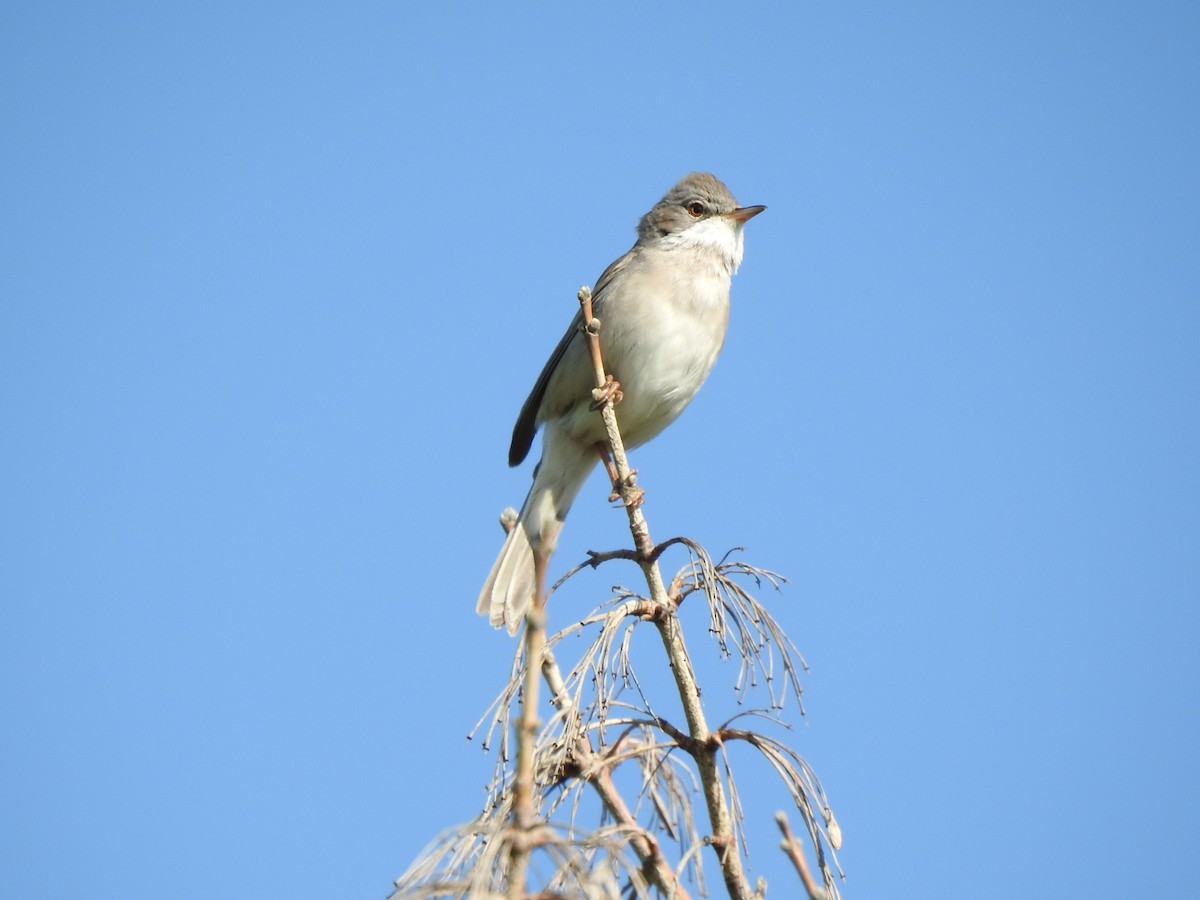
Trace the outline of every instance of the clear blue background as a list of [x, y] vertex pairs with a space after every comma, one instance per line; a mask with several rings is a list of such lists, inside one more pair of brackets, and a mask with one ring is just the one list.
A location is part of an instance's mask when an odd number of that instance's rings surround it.
[[[1184, 896], [1195, 890], [1200, 532], [1200, 13], [1195, 3], [1008, 2], [612, 4], [9, 3], [0, 14], [0, 728], [0, 895], [9, 898], [378, 898], [438, 830], [474, 815], [493, 762], [463, 738], [505, 677], [512, 645], [473, 614], [474, 598], [502, 538], [494, 516], [523, 497], [530, 471], [505, 468], [508, 434], [520, 403], [574, 308], [574, 291], [630, 245], [637, 217], [687, 170], [714, 170], [743, 202], [770, 206], [749, 225], [728, 343], [708, 385], [676, 426], [637, 454], [654, 535], [685, 534], [789, 575], [793, 583], [770, 604], [808, 658], [807, 721], [792, 738], [823, 779], [845, 833], [846, 897]], [[778, 898], [798, 893], [769, 828], [783, 792], [747, 763], [742, 793], [761, 839], [750, 861]], [[557, 566], [627, 539], [597, 477], [570, 518]], [[585, 575], [557, 600], [565, 621], [636, 573], [616, 568]], [[719, 720], [731, 693], [714, 682], [705, 694]], [[698, 655], [713, 653], [698, 616], [690, 638]]]

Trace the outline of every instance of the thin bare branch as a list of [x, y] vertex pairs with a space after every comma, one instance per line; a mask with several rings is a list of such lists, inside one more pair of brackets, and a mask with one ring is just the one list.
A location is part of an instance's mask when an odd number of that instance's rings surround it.
[[775, 817], [783, 836], [780, 846], [788, 856], [795, 867], [810, 900], [828, 900], [828, 895], [824, 888], [816, 884], [805, 859], [802, 847], [791, 831], [786, 815], [780, 811]]
[[[744, 860], [748, 851], [743, 800], [731, 763], [729, 744], [745, 744], [776, 771], [807, 827], [825, 886], [810, 897], [838, 900], [834, 870], [841, 835], [817, 778], [801, 756], [774, 737], [733, 723], [791, 728], [778, 714], [791, 693], [803, 713], [800, 673], [806, 666], [798, 650], [754, 592], [765, 587], [779, 590], [783, 577], [726, 555], [716, 562], [698, 542], [681, 536], [654, 545], [642, 508], [643, 493], [625, 455], [613, 408], [620, 391], [604, 371], [599, 332], [586, 287], [580, 291], [584, 328], [596, 375], [595, 407], [603, 418], [613, 462], [613, 486], [627, 513], [634, 549], [593, 552], [535, 600], [504, 687], [468, 737], [483, 733], [486, 750], [502, 735], [486, 806], [478, 818], [441, 836], [396, 883], [396, 897], [616, 900], [657, 896], [686, 900], [685, 879], [705, 895], [704, 848], [713, 848], [727, 895], [738, 900], [764, 897], [765, 882], [749, 886]], [[690, 596], [704, 597], [712, 648], [738, 664], [734, 688], [739, 704], [753, 697], [765, 708], [744, 709], [714, 729], [708, 722], [679, 613]], [[576, 573], [617, 559], [635, 562], [646, 584], [637, 591], [618, 587], [601, 607], [549, 635], [545, 627], [545, 598]], [[634, 657], [634, 632], [640, 625], [654, 628], [665, 653], [683, 715], [672, 720], [656, 711], [651, 682], [642, 683]], [[687, 562], [666, 585], [658, 563], [675, 546], [687, 550]], [[543, 724], [538, 721], [539, 685], [544, 680], [550, 693]], [[572, 636], [571, 669], [564, 674], [557, 660]], [[703, 796], [706, 816], [696, 817], [696, 792]], [[585, 824], [585, 813], [599, 813], [600, 826]], [[787, 832], [792, 850], [804, 859], [802, 846]], [[515, 740], [515, 766], [510, 767], [511, 740]], [[546, 584], [543, 568], [536, 583]]]

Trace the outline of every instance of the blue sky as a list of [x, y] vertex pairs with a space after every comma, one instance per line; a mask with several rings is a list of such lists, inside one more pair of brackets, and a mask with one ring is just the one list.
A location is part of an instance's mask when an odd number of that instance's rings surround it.
[[[0, 15], [0, 417], [0, 721], [0, 896], [33, 898], [380, 897], [431, 837], [477, 810], [493, 761], [463, 739], [505, 676], [512, 644], [473, 614], [475, 596], [501, 541], [495, 514], [523, 498], [531, 468], [506, 469], [507, 439], [519, 405], [574, 308], [574, 291], [630, 245], [637, 217], [687, 170], [715, 171], [743, 203], [770, 207], [749, 225], [727, 344], [707, 386], [671, 431], [636, 453], [654, 535], [684, 534], [790, 577], [771, 605], [812, 666], [795, 743], [820, 775], [844, 830], [845, 897], [1181, 896], [1194, 889], [1200, 554], [1200, 14], [1186, 3], [620, 4], [593, 6], [44, 3], [7, 5]], [[555, 561], [560, 568], [628, 538], [597, 477], [577, 501]], [[779, 897], [795, 894], [768, 823], [784, 797], [765, 773], [745, 772], [744, 802], [766, 829], [749, 862]], [[557, 600], [573, 617], [633, 571], [585, 575]], [[733, 697], [717, 682], [705, 694], [716, 720]], [[693, 647], [712, 653], [697, 619]]]

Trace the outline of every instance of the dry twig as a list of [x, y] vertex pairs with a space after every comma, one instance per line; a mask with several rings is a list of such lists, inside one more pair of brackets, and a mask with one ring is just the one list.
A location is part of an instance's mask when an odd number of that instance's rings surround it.
[[[730, 743], [746, 744], [777, 773], [805, 823], [825, 886], [818, 886], [806, 864], [803, 848], [783, 819], [784, 845], [810, 897], [837, 900], [836, 853], [841, 837], [820, 784], [804, 759], [780, 740], [748, 728], [709, 725], [679, 616], [686, 598], [700, 596], [708, 609], [708, 627], [721, 656], [739, 662], [735, 690], [739, 704], [764, 689], [769, 709], [748, 709], [736, 716], [788, 727], [778, 716], [790, 693], [803, 714], [800, 671], [807, 668], [797, 648], [746, 584], [779, 590], [783, 576], [727, 557], [715, 562], [697, 542], [678, 536], [655, 546], [642, 510], [642, 492], [625, 454], [613, 408], [620, 391], [604, 370], [599, 337], [601, 324], [592, 316], [590, 290], [582, 288], [579, 297], [596, 379], [595, 405], [604, 420], [612, 459], [613, 487], [628, 516], [635, 549], [592, 553], [532, 605], [507, 683], [470, 736], [487, 726], [483, 746], [490, 747], [498, 729], [502, 740], [485, 810], [476, 820], [439, 838], [397, 882], [394, 897], [612, 898], [657, 895], [686, 900], [685, 879], [704, 895], [704, 847], [713, 847], [728, 897], [747, 900], [765, 895], [762, 881], [751, 890], [744, 867], [743, 809], [727, 750]], [[644, 578], [646, 595], [622, 588], [598, 610], [550, 635], [545, 628], [545, 599], [573, 574], [618, 559], [636, 562]], [[672, 721], [657, 712], [633, 662], [632, 640], [638, 625], [654, 627], [667, 656], [684, 721]], [[658, 566], [665, 550], [676, 545], [687, 549], [688, 562], [666, 585]], [[560, 669], [555, 654], [568, 637], [591, 636], [567, 674]], [[554, 713], [541, 725], [537, 717], [539, 681], [546, 680]], [[602, 825], [588, 828], [577, 823], [598, 800]], [[691, 799], [698, 790], [704, 798], [706, 827], [698, 819]], [[625, 788], [624, 763], [636, 774], [634, 793]], [[517, 741], [515, 770], [509, 770], [510, 732]], [[675, 846], [673, 866], [662, 842]]]

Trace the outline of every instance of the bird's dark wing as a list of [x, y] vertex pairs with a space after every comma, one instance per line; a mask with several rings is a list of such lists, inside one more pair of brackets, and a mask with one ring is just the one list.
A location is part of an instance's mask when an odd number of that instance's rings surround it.
[[[581, 309], [574, 315], [568, 328], [547, 361], [522, 407], [513, 430], [508, 459], [510, 466], [517, 466], [527, 457], [539, 424], [538, 414], [546, 393], [547, 388], [557, 366], [563, 357], [571, 341], [580, 337], [580, 330], [583, 322]], [[600, 275], [593, 292], [593, 310], [597, 317], [601, 317], [605, 291], [617, 273], [627, 265], [636, 250], [631, 250], [615, 261]]]
[[522, 407], [513, 430], [508, 459], [510, 466], [517, 466], [525, 459], [531, 447], [538, 425], [537, 416], [551, 378], [572, 339], [577, 337], [582, 323], [582, 311], [575, 313], [567, 330], [552, 353], [538, 377], [531, 392]]

